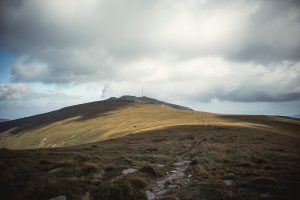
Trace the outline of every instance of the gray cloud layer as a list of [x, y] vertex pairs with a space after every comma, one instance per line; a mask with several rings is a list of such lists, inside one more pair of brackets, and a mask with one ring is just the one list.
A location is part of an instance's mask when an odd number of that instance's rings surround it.
[[0, 84], [0, 101], [13, 100], [26, 99], [26, 98], [34, 96], [34, 92], [29, 89], [29, 88], [22, 84]]
[[231, 1], [203, 0], [156, 0], [152, 1], [134, 0], [111, 1], [107, 0], [63, 0], [0, 0], [0, 46], [23, 55], [16, 61], [11, 69], [16, 81], [27, 82], [59, 83], [99, 81], [105, 85], [105, 94], [118, 95], [134, 91], [138, 85], [144, 85], [150, 95], [158, 97], [178, 96], [199, 101], [209, 101], [215, 98], [223, 100], [248, 102], [271, 101], [291, 101], [300, 99], [300, 8], [299, 1], [288, 1], [271, 0], [249, 1], [235, 0]]

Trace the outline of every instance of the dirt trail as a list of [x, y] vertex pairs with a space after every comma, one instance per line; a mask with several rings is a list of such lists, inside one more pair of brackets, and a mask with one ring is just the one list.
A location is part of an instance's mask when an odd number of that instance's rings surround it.
[[[167, 176], [152, 183], [145, 192], [148, 200], [156, 200], [165, 198], [166, 196], [170, 194], [172, 190], [180, 189], [183, 185], [187, 185], [189, 181], [191, 176], [190, 174], [186, 174], [185, 172], [191, 162], [192, 161], [185, 160], [183, 161], [178, 161], [173, 164], [174, 168], [174, 169], [168, 172], [167, 171]], [[176, 197], [174, 198], [178, 199], [180, 198]]]
[[[201, 145], [201, 144], [209, 139], [209, 138], [204, 137], [206, 138], [195, 138], [190, 147], [183, 152], [182, 152], [177, 156], [176, 160], [173, 164], [173, 170], [167, 172], [167, 175], [161, 179], [157, 180], [151, 184], [150, 185], [145, 192], [148, 200], [157, 200], [162, 199], [168, 196], [169, 195], [174, 194], [174, 190], [178, 190], [179, 189], [183, 186], [188, 184], [192, 176], [192, 175], [187, 172], [188, 167], [189, 167], [192, 162], [193, 161], [187, 160], [183, 160], [182, 157], [186, 157], [186, 156], [194, 151], [194, 147], [197, 146]], [[176, 197], [174, 198], [179, 200], [179, 198], [175, 196]]]

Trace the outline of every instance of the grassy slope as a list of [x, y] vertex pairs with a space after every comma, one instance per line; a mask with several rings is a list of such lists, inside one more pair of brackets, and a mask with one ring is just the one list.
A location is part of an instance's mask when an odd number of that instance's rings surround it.
[[[83, 109], [83, 113], [76, 113], [72, 114], [66, 113], [62, 113], [58, 121], [54, 121], [42, 123], [39, 119], [35, 119], [27, 123], [32, 125], [27, 127], [24, 125], [16, 131], [17, 124], [4, 131], [0, 135], [0, 147], [5, 147], [13, 149], [22, 149], [44, 147], [59, 147], [99, 141], [116, 137], [120, 137], [131, 133], [146, 129], [158, 127], [182, 124], [199, 124], [208, 123], [214, 119], [214, 115], [213, 114], [184, 110], [173, 109], [166, 106], [151, 104], [137, 104], [125, 102], [120, 102], [123, 104], [110, 105], [107, 105], [112, 107], [112, 111], [106, 110], [108, 111], [103, 112], [103, 108], [108, 104], [103, 104], [97, 107], [93, 108], [95, 106], [88, 107], [93, 113]], [[39, 126], [35, 124], [41, 124]]]
[[[50, 148], [26, 150], [14, 150], [0, 149], [0, 193], [1, 199], [47, 199], [60, 195], [66, 195], [68, 199], [80, 200], [85, 199], [144, 199], [144, 190], [150, 183], [166, 176], [166, 172], [174, 168], [173, 164], [179, 156], [184, 160], [195, 160], [194, 165], [189, 166], [186, 173], [192, 175], [188, 184], [171, 191], [169, 200], [176, 196], [183, 200], [192, 199], [262, 199], [261, 194], [270, 194], [272, 199], [299, 199], [300, 170], [299, 141], [300, 121], [292, 118], [269, 116], [253, 116], [221, 115], [183, 110], [178, 110], [163, 106], [146, 104], [135, 104], [128, 102], [96, 102], [63, 109], [59, 111], [2, 124], [0, 130], [2, 130], [0, 144], [12, 148], [29, 148], [53, 146], [62, 146], [83, 143], [90, 143], [60, 148]], [[141, 170], [135, 174], [121, 177], [122, 170], [131, 167], [148, 170]], [[235, 183], [231, 186], [226, 186], [223, 181], [229, 179]], [[164, 164], [162, 168], [155, 168], [156, 164]]]
[[[221, 124], [229, 126], [239, 125], [244, 126], [263, 126], [266, 128], [278, 128], [283, 127], [285, 123], [291, 123], [299, 125], [298, 121], [287, 118], [256, 116], [234, 116], [218, 115], [209, 113], [175, 109], [161, 105], [136, 103], [124, 101], [103, 101], [101, 102], [95, 102], [66, 108], [56, 111], [23, 119], [2, 123], [0, 125], [0, 147], [4, 147], [12, 149], [25, 149], [34, 148], [57, 147], [69, 146], [100, 141], [123, 136], [141, 131], [177, 125], [185, 125], [189, 124], [198, 125], [216, 125]], [[288, 129], [283, 130], [288, 133]]]
[[[48, 149], [20, 150], [0, 150], [0, 196], [4, 199], [47, 199], [60, 195], [66, 195], [68, 199], [82, 200], [91, 199], [123, 200], [128, 199], [145, 199], [144, 192], [146, 187], [153, 182], [166, 176], [166, 172], [174, 168], [173, 164], [179, 156], [184, 160], [196, 160], [194, 164], [188, 167], [185, 173], [193, 175], [187, 185], [183, 185], [178, 189], [171, 190], [167, 199], [174, 199], [177, 195], [181, 200], [204, 199], [210, 200], [223, 199], [264, 199], [261, 194], [271, 195], [268, 199], [299, 199], [300, 195], [299, 188], [300, 184], [299, 129], [299, 122], [291, 119], [273, 117], [241, 116], [225, 116], [230, 118], [232, 124], [196, 125], [182, 125], [146, 131], [118, 138], [95, 143], [69, 147]], [[123, 169], [132, 168], [142, 169], [134, 175], [120, 176]], [[226, 186], [223, 181], [228, 179], [232, 180], [234, 184], [230, 186]], [[155, 168], [156, 164], [164, 164], [163, 168]], [[263, 125], [250, 125], [254, 121]], [[141, 171], [147, 167], [148, 171]]]

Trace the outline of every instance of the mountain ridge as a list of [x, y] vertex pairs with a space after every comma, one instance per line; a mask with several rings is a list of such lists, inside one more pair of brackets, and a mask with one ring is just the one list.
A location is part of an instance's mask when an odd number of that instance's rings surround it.
[[147, 97], [137, 97], [125, 95], [118, 98], [113, 97], [105, 100], [70, 106], [46, 113], [0, 123], [0, 147], [16, 148], [14, 149], [68, 146], [99, 141], [112, 138], [119, 137], [129, 134], [138, 132], [143, 130], [175, 125], [182, 124], [198, 123], [198, 119], [203, 118], [204, 115], [208, 119], [212, 114], [193, 111], [192, 109], [185, 107], [161, 101]]
[[[116, 97], [111, 97], [106, 99], [97, 101], [82, 103], [74, 105], [72, 105], [61, 108], [47, 112], [34, 115], [30, 116], [23, 117], [16, 119], [11, 120], [9, 119], [3, 119], [3, 121], [1, 121], [2, 119], [0, 118], [0, 123], [9, 121], [13, 123], [15, 121], [22, 120], [28, 118], [40, 116], [42, 116], [46, 114], [50, 114], [57, 111], [62, 111], [74, 108], [75, 107], [83, 107], [89, 105], [94, 105], [104, 103], [111, 103], [121, 101], [123, 102], [136, 103], [153, 104], [164, 105], [175, 109], [192, 110], [191, 108], [174, 104], [163, 101], [158, 100], [153, 98], [145, 97], [147, 96], [138, 97], [130, 95], [124, 95], [118, 98]], [[1, 132], [1, 128], [0, 126], [0, 130]]]
[[[147, 130], [154, 130], [186, 125], [211, 126], [218, 126], [226, 124], [228, 126], [250, 126], [256, 129], [258, 127], [271, 127], [279, 131], [283, 130], [288, 134], [294, 134], [294, 128], [300, 126], [299, 121], [295, 119], [275, 116], [258, 116], [236, 115], [225, 115], [196, 111], [177, 105], [171, 104], [147, 97], [137, 97], [125, 95], [119, 98], [110, 98], [105, 100], [70, 106], [54, 111], [33, 116], [0, 123], [0, 147], [15, 149], [50, 148], [79, 145], [117, 138], [132, 134], [138, 134]], [[282, 129], [281, 124], [287, 128]]]
[[165, 105], [175, 109], [192, 110], [191, 108], [174, 104], [163, 101], [158, 100], [153, 98], [147, 97], [145, 96], [139, 97], [128, 95], [124, 95], [118, 98], [113, 97], [108, 99], [109, 100], [121, 100], [125, 101], [141, 103], [156, 104]]

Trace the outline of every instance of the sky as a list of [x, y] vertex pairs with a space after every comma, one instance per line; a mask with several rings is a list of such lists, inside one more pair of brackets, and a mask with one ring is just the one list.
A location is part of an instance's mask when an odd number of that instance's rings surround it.
[[105, 99], [114, 96], [130, 95], [141, 96], [142, 87], [146, 96], [190, 107], [196, 110], [219, 113], [234, 114], [294, 115], [300, 113], [300, 1], [294, 0], [231, 0], [227, 1], [215, 0], [114, 0], [0, 0], [0, 118], [14, 119], [50, 111], [71, 105]]

